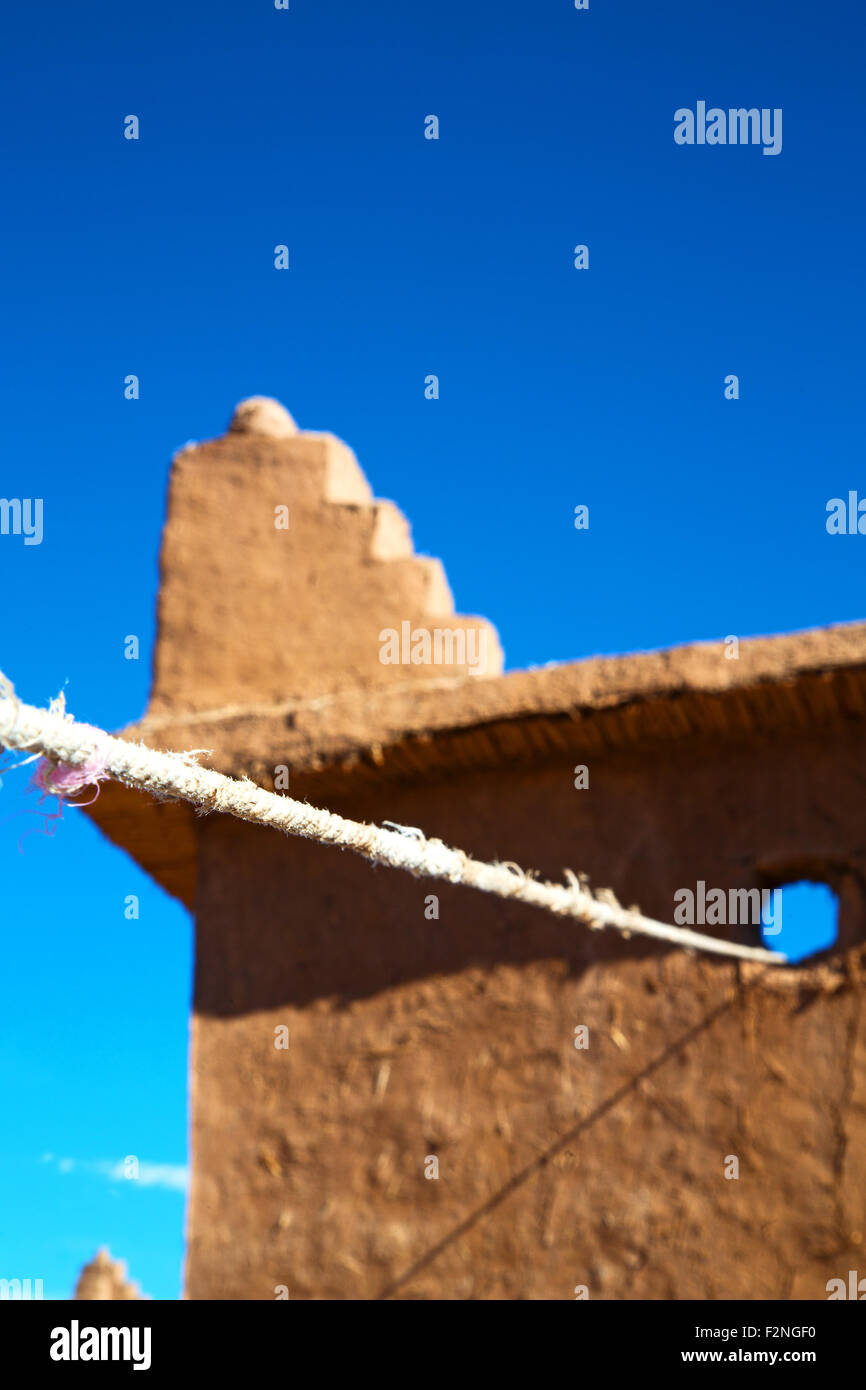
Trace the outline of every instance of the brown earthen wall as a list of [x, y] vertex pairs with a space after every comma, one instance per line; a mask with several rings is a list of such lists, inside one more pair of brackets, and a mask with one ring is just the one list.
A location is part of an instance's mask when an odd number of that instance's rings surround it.
[[[370, 866], [352, 855], [215, 817], [199, 823], [197, 946], [192, 1056], [193, 1178], [189, 1218], [187, 1289], [190, 1298], [271, 1299], [282, 1284], [293, 1298], [572, 1298], [579, 1284], [594, 1298], [826, 1298], [826, 1281], [862, 1264], [866, 1213], [866, 1054], [859, 980], [866, 874], [866, 736], [860, 723], [831, 735], [724, 744], [694, 740], [646, 754], [616, 755], [590, 763], [590, 790], [573, 789], [573, 761], [405, 786], [393, 782], [329, 804], [346, 815], [416, 825], [483, 858], [511, 859], [558, 879], [563, 867], [592, 869], [593, 881], [663, 920], [672, 920], [676, 888], [747, 887], [822, 869], [840, 895], [843, 948], [826, 971], [768, 973], [583, 929], [523, 906]], [[589, 1050], [574, 1050], [574, 1028], [589, 1025]], [[289, 1027], [289, 1050], [274, 1049], [274, 1029]], [[739, 1157], [739, 1180], [723, 1177], [728, 1154]], [[425, 898], [439, 896], [439, 920], [425, 919]], [[424, 1178], [428, 1154], [439, 1158], [439, 1180]]]

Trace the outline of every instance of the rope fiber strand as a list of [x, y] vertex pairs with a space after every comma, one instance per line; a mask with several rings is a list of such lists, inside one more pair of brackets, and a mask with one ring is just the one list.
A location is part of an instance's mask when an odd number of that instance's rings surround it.
[[107, 777], [164, 799], [184, 800], [204, 812], [216, 811], [308, 839], [349, 849], [372, 862], [526, 903], [574, 919], [591, 929], [613, 928], [626, 935], [644, 935], [686, 949], [772, 965], [786, 964], [785, 955], [708, 936], [646, 918], [635, 908], [623, 908], [610, 889], [589, 890], [587, 877], [565, 870], [566, 884], [540, 881], [513, 864], [481, 862], [412, 827], [361, 824], [276, 793], [265, 791], [249, 780], [237, 780], [197, 765], [192, 754], [161, 752], [111, 736], [99, 728], [75, 721], [66, 711], [62, 696], [46, 710], [21, 703], [8, 679], [0, 671], [0, 746], [47, 759], [37, 775], [39, 785], [51, 794], [66, 798]]

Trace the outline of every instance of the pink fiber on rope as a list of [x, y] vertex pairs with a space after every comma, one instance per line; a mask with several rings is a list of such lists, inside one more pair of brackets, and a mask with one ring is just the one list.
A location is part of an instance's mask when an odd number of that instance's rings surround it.
[[[47, 759], [41, 759], [34, 774], [33, 783], [45, 795], [56, 796], [60, 801], [69, 800], [89, 786], [95, 786], [94, 801], [99, 791], [98, 783], [111, 775], [105, 770], [108, 759], [108, 750], [95, 749], [85, 761], [78, 765], [55, 763]], [[75, 803], [81, 805], [92, 803]]]
[[[56, 812], [33, 812], [43, 816], [42, 834], [53, 836], [58, 821], [63, 819], [63, 801], [78, 807], [92, 804], [99, 795], [99, 782], [108, 779], [110, 774], [105, 770], [109, 751], [96, 748], [83, 763], [76, 766], [64, 763], [57, 763], [45, 758], [40, 759], [30, 784], [41, 791], [40, 804], [49, 796], [57, 797], [58, 807]], [[95, 787], [94, 796], [88, 802], [71, 802], [70, 798], [75, 796], [89, 786]], [[23, 840], [36, 831], [27, 831], [19, 840], [19, 851], [23, 852]]]

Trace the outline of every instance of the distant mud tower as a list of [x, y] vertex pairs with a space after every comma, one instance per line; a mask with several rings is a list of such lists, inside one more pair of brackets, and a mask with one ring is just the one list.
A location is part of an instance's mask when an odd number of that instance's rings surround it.
[[[196, 915], [196, 958], [191, 1070], [193, 1172], [188, 1231], [187, 1296], [196, 1299], [350, 1298], [825, 1299], [827, 1282], [863, 1265], [866, 1227], [866, 1043], [861, 1012], [866, 860], [866, 627], [852, 626], [742, 643], [733, 661], [721, 643], [502, 675], [496, 633], [481, 619], [455, 617], [441, 566], [414, 555], [405, 522], [392, 504], [375, 501], [351, 451], [330, 436], [302, 434], [276, 402], [241, 406], [226, 437], [183, 452], [175, 464], [164, 546], [152, 706], [130, 735], [164, 747], [213, 749], [211, 766], [285, 790], [353, 817], [418, 827], [481, 858], [511, 860], [557, 879], [567, 865], [667, 921], [680, 888], [762, 889], [805, 877], [825, 880], [839, 895], [840, 941], [820, 960], [799, 968], [755, 969], [586, 929], [526, 907], [371, 866], [352, 855], [107, 786], [89, 813]], [[435, 629], [467, 635], [439, 646], [458, 661], [433, 662]], [[705, 927], [757, 942], [757, 926]], [[468, 657], [484, 645], [488, 662], [479, 679]]]
[[123, 1301], [140, 1300], [142, 1295], [138, 1285], [128, 1280], [125, 1262], [112, 1259], [108, 1250], [103, 1246], [98, 1251], [94, 1259], [82, 1268], [74, 1294], [75, 1300], [100, 1301]]

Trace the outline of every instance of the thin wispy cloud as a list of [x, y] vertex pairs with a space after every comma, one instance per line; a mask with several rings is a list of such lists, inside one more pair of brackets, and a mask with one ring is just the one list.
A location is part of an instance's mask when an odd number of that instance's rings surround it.
[[189, 1168], [185, 1165], [160, 1163], [143, 1160], [130, 1156], [120, 1160], [79, 1160], [66, 1157], [59, 1158], [51, 1153], [42, 1154], [41, 1162], [49, 1164], [61, 1175], [77, 1172], [96, 1174], [113, 1182], [134, 1183], [144, 1187], [180, 1192], [186, 1192], [189, 1180]]

